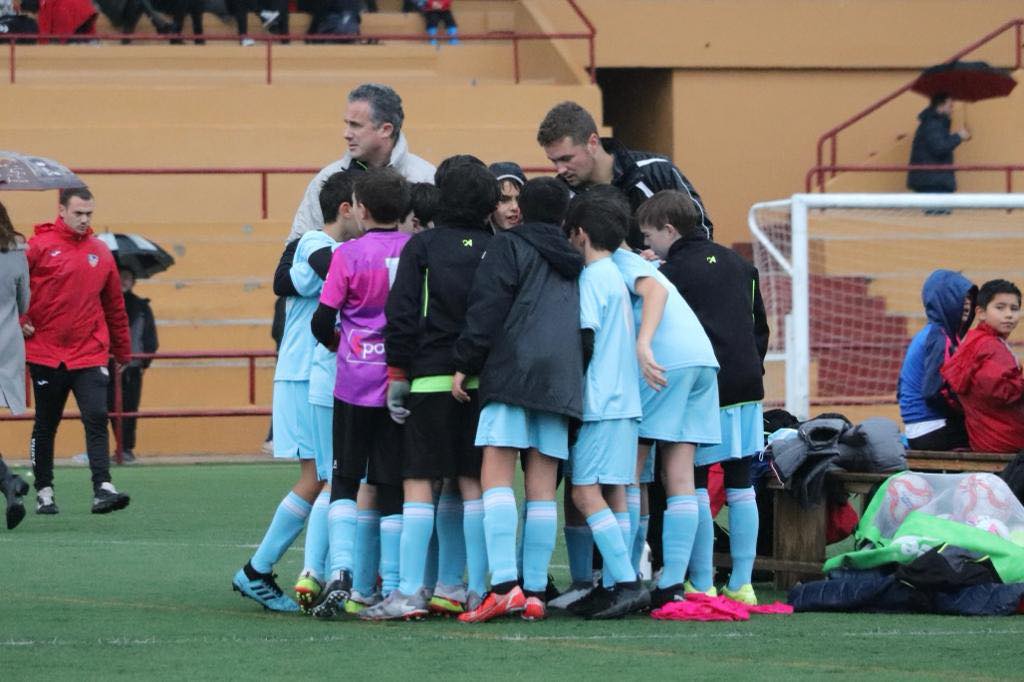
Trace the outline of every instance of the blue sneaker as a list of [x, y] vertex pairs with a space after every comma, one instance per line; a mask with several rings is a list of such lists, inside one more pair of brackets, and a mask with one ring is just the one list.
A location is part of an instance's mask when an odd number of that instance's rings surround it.
[[286, 596], [276, 582], [275, 575], [268, 573], [259, 573], [248, 563], [237, 572], [232, 582], [233, 590], [240, 592], [242, 596], [252, 599], [268, 610], [284, 612], [299, 612], [300, 606]]

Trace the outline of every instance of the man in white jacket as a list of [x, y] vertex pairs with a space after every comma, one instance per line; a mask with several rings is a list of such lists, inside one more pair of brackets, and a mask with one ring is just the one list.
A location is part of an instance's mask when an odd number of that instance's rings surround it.
[[401, 97], [390, 87], [382, 84], [367, 83], [358, 86], [348, 94], [345, 118], [347, 151], [343, 158], [324, 167], [309, 184], [294, 218], [292, 228], [287, 241], [292, 241], [308, 231], [319, 228], [324, 224], [319, 202], [320, 189], [328, 177], [337, 172], [354, 167], [371, 168], [392, 167], [410, 182], [433, 182], [435, 170], [433, 165], [408, 151], [407, 141], [401, 130], [404, 119]]

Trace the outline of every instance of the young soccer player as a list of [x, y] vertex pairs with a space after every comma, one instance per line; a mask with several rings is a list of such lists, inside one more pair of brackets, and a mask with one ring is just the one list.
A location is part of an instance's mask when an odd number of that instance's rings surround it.
[[518, 199], [526, 179], [521, 167], [515, 162], [505, 161], [491, 164], [489, 168], [499, 182], [500, 190], [500, 197], [498, 205], [489, 218], [493, 231], [507, 230], [523, 221]]
[[[707, 491], [707, 471], [711, 464], [721, 462], [725, 478], [726, 496], [729, 507], [730, 552], [732, 557], [732, 573], [723, 594], [744, 603], [757, 604], [751, 581], [758, 529], [758, 514], [749, 471], [751, 456], [763, 449], [763, 360], [767, 351], [769, 330], [760, 293], [757, 269], [730, 249], [712, 242], [691, 199], [679, 190], [664, 190], [657, 193], [637, 210], [637, 219], [648, 246], [665, 262], [660, 271], [674, 285], [696, 315], [711, 342], [720, 368], [717, 377], [718, 410], [708, 408], [703, 419], [720, 422], [721, 444], [700, 445], [696, 450], [696, 483], [699, 520], [689, 566], [690, 584], [683, 589], [714, 594], [712, 564], [714, 533]], [[682, 575], [675, 573], [669, 578], [669, 546], [665, 541], [666, 567], [658, 587], [663, 589], [654, 602], [680, 597], [678, 590]], [[670, 499], [664, 522], [667, 530], [673, 506]]]
[[337, 378], [334, 389], [333, 440], [334, 459], [328, 520], [330, 540], [331, 569], [330, 580], [312, 609], [314, 617], [332, 618], [351, 595], [357, 527], [357, 495], [362, 477], [376, 487], [377, 505], [380, 512], [380, 562], [385, 592], [396, 585], [402, 505], [400, 481], [401, 435], [398, 425], [390, 419], [386, 404], [387, 380], [383, 335], [385, 305], [400, 253], [410, 236], [398, 231], [398, 225], [408, 212], [409, 191], [407, 182], [392, 169], [373, 169], [357, 177], [353, 192], [353, 210], [363, 235], [336, 248], [311, 327], [317, 339], [328, 348], [337, 348]]
[[[403, 458], [404, 499], [399, 588], [381, 603], [360, 613], [361, 618], [372, 620], [420, 618], [428, 613], [427, 590], [424, 579], [430, 539], [435, 527], [434, 484], [442, 479], [457, 479], [461, 497], [444, 495], [437, 507], [437, 532], [441, 550], [441, 583], [434, 589], [433, 610], [461, 613], [467, 600], [472, 608], [478, 605], [485, 591], [486, 559], [480, 482], [481, 450], [473, 444], [479, 412], [474, 382], [466, 382], [470, 401], [462, 404], [452, 396], [452, 348], [463, 327], [472, 279], [492, 236], [486, 219], [498, 202], [498, 184], [485, 165], [475, 157], [461, 156], [444, 161], [438, 168], [439, 212], [435, 229], [415, 235], [404, 248], [386, 308], [385, 342], [389, 377], [388, 406], [394, 420], [405, 423]], [[458, 502], [460, 515], [442, 515], [441, 506]], [[463, 584], [463, 570], [469, 561], [469, 596]]]
[[434, 218], [438, 211], [439, 197], [439, 190], [433, 183], [419, 182], [410, 185], [410, 211], [399, 229], [410, 234], [415, 234], [434, 227]]
[[351, 192], [351, 179], [340, 173], [332, 175], [321, 191], [320, 198], [325, 217], [331, 215], [332, 223], [323, 230], [313, 230], [290, 243], [283, 254], [274, 278], [274, 294], [287, 297], [285, 326], [275, 371], [273, 401], [274, 456], [300, 459], [300, 479], [279, 506], [263, 540], [253, 557], [236, 575], [233, 581], [233, 588], [271, 610], [292, 611], [300, 608], [279, 589], [272, 574], [272, 568], [302, 530], [307, 517], [311, 519], [307, 535], [305, 567], [296, 586], [296, 593], [302, 609], [308, 609], [320, 590], [327, 544], [325, 528], [326, 499], [322, 499], [323, 483], [329, 476], [327, 461], [322, 452], [318, 462], [313, 408], [310, 404], [310, 381], [316, 340], [309, 330], [334, 248], [343, 231], [343, 225], [337, 217], [344, 192]]
[[983, 283], [977, 297], [977, 317], [980, 323], [967, 334], [957, 351], [943, 366], [942, 374], [959, 397], [965, 413], [967, 430], [971, 447], [974, 451], [1011, 453], [1024, 450], [1024, 377], [1020, 366], [1007, 341], [1020, 321], [1021, 291], [1011, 282], [999, 279]]
[[[582, 268], [582, 259], [566, 240], [559, 227], [568, 201], [568, 191], [554, 178], [539, 178], [527, 182], [520, 197], [524, 224], [495, 235], [475, 275], [465, 327], [454, 347], [453, 396], [464, 403], [471, 399], [465, 389], [467, 376], [480, 376], [478, 399], [482, 407], [474, 444], [485, 447], [481, 474], [487, 556], [491, 572], [491, 590], [478, 608], [459, 615], [461, 622], [481, 622], [520, 611], [526, 619], [544, 618], [543, 594], [547, 584], [547, 569], [555, 542], [557, 515], [554, 501], [558, 461], [568, 458], [568, 421], [582, 418], [583, 363], [579, 322], [579, 292], [577, 279]], [[513, 491], [516, 457], [521, 449], [527, 458], [526, 481], [527, 513], [524, 532], [523, 590], [517, 583], [516, 548], [517, 510]]]
[[[308, 398], [310, 407], [309, 430], [315, 456], [316, 476], [323, 486], [313, 505], [307, 524], [305, 540], [304, 565], [294, 589], [300, 608], [307, 612], [322, 590], [327, 572], [325, 568], [329, 544], [327, 525], [333, 455], [332, 430], [333, 394], [336, 366], [335, 353], [316, 342], [310, 364]], [[318, 301], [334, 250], [341, 243], [359, 235], [352, 209], [352, 188], [356, 173], [344, 171], [330, 176], [320, 190], [320, 203], [325, 222], [324, 229], [307, 232], [299, 239], [291, 266], [286, 269], [280, 268], [275, 281], [275, 292], [292, 295], [289, 290], [311, 292]], [[307, 325], [305, 332], [316, 341]]]
[[620, 617], [647, 607], [650, 596], [641, 584], [632, 565], [627, 540], [630, 532], [624, 487], [633, 482], [641, 405], [633, 317], [628, 290], [611, 256], [627, 237], [630, 216], [626, 205], [600, 193], [576, 196], [570, 205], [563, 228], [570, 242], [583, 255], [586, 265], [580, 278], [580, 323], [584, 338], [585, 377], [583, 423], [570, 454], [572, 502], [583, 515], [602, 556], [604, 571], [611, 576], [613, 585], [601, 598], [588, 600], [572, 612], [596, 619]]

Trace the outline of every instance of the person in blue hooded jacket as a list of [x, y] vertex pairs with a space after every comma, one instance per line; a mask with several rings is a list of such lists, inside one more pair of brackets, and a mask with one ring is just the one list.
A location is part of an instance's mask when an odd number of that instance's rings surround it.
[[953, 354], [972, 323], [978, 288], [959, 272], [940, 269], [930, 273], [922, 288], [922, 298], [928, 322], [912, 339], [906, 352], [900, 372], [897, 392], [901, 416], [910, 447], [919, 450], [949, 450], [969, 447], [962, 414], [957, 408], [956, 397], [942, 379], [940, 369], [944, 361]]

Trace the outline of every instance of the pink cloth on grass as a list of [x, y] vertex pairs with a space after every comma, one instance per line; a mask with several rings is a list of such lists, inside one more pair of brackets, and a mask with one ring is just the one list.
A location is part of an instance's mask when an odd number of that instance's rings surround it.
[[685, 600], [669, 603], [651, 612], [652, 618], [665, 620], [708, 621], [748, 621], [751, 614], [793, 614], [793, 607], [776, 601], [770, 604], [750, 606], [723, 596], [711, 597], [701, 594], [687, 594]]

